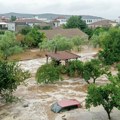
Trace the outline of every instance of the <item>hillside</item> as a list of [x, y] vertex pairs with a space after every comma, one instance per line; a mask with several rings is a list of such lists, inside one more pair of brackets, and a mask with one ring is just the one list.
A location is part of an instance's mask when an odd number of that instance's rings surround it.
[[[22, 17], [27, 18], [33, 18], [34, 16], [38, 16], [40, 18], [47, 18], [49, 20], [53, 19], [60, 16], [64, 16], [64, 17], [68, 18], [72, 15], [68, 15], [56, 14], [49, 13], [39, 14], [31, 14], [17, 13], [12, 12], [8, 13], [0, 14], [0, 17], [3, 16], [10, 18], [12, 15], [17, 17], [18, 18], [24, 18]], [[94, 19], [100, 18], [101, 20], [101, 17], [94, 16], [88, 15], [79, 15], [81, 16], [85, 19], [86, 17], [86, 19], [88, 18], [91, 19], [89, 18]]]

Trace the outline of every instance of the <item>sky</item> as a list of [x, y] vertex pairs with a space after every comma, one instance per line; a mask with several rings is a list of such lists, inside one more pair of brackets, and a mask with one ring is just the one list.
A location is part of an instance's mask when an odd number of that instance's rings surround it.
[[50, 13], [60, 14], [75, 15], [90, 15], [102, 17], [110, 19], [117, 19], [120, 14], [120, 0], [0, 0], [0, 13], [16, 12], [19, 13], [31, 13], [35, 14]]

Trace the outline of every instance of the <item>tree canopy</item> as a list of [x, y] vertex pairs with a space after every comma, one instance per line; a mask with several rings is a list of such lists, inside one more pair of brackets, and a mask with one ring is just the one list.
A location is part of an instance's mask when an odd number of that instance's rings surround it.
[[81, 16], [71, 16], [68, 20], [66, 25], [64, 26], [67, 28], [78, 28], [82, 30], [83, 30], [87, 27], [86, 23], [82, 20]]
[[13, 91], [17, 89], [17, 86], [21, 84], [25, 79], [29, 77], [29, 73], [27, 72], [22, 71], [18, 65], [16, 63], [12, 62], [4, 61], [0, 61], [0, 94], [6, 101], [7, 102], [12, 102], [13, 94], [12, 96]]
[[23, 51], [23, 48], [21, 47], [19, 42], [17, 41], [16, 40], [15, 34], [9, 31], [6, 31], [4, 35], [2, 35], [2, 37], [0, 39], [0, 51], [1, 57], [3, 57], [5, 59], [9, 58], [8, 57], [8, 56], [19, 53]]
[[102, 49], [104, 50], [100, 51], [99, 56], [102, 61], [106, 64], [113, 64], [115, 62], [119, 62], [120, 60], [120, 28], [111, 28], [107, 33], [100, 36], [101, 42], [102, 40]]

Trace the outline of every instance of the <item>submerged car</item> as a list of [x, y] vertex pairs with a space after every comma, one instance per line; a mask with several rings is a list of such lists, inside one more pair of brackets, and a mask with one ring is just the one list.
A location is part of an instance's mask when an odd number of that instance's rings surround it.
[[81, 106], [80, 102], [75, 99], [70, 99], [66, 100], [62, 100], [57, 102], [53, 104], [52, 103], [51, 109], [53, 112], [58, 113], [71, 110], [74, 109], [82, 107]]

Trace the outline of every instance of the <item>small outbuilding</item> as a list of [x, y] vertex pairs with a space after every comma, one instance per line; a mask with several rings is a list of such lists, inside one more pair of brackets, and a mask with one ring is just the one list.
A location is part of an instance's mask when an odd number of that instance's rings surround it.
[[54, 60], [58, 63], [58, 65], [62, 62], [60, 61], [65, 61], [65, 64], [67, 64], [68, 60], [74, 59], [78, 60], [76, 59], [80, 58], [80, 56], [75, 54], [68, 51], [57, 51], [53, 52], [49, 52], [46, 54], [47, 60], [47, 64], [48, 62], [49, 57], [50, 58]]

